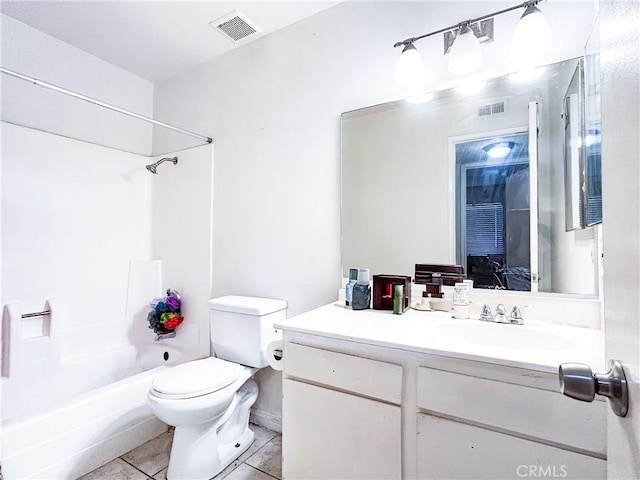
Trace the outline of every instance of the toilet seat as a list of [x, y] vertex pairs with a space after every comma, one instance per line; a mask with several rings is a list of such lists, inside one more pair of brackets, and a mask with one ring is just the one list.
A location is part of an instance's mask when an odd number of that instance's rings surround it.
[[223, 389], [238, 379], [243, 369], [242, 365], [212, 357], [204, 359], [188, 362], [174, 367], [156, 376], [153, 381], [151, 387], [153, 394], [161, 398], [180, 399], [192, 398], [209, 394]]

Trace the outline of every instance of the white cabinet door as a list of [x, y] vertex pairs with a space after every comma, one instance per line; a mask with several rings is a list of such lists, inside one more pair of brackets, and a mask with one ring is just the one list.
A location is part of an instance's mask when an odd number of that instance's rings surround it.
[[606, 461], [601, 459], [530, 441], [470, 425], [425, 414], [418, 414], [417, 426], [418, 430], [418, 479], [488, 479], [551, 478], [576, 479], [582, 480], [595, 479], [601, 480], [606, 478]]
[[401, 408], [397, 406], [284, 378], [283, 383], [283, 476], [286, 480], [304, 479], [401, 479]]

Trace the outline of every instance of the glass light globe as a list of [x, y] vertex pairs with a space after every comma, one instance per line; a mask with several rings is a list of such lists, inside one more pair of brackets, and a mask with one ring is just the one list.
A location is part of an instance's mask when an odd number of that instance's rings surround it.
[[499, 144], [493, 145], [491, 147], [487, 152], [488, 156], [493, 159], [503, 158], [507, 156], [511, 152], [511, 148], [510, 144], [506, 143]]
[[540, 60], [541, 54], [548, 50], [551, 43], [550, 39], [551, 35], [549, 24], [540, 10], [535, 5], [530, 5], [523, 14], [514, 31], [510, 47], [510, 57], [512, 62], [521, 67], [533, 65]]
[[413, 89], [421, 87], [425, 82], [425, 73], [422, 58], [420, 54], [412, 43], [408, 43], [404, 48], [396, 66], [394, 80], [399, 87], [406, 89]]
[[468, 25], [464, 25], [458, 34], [453, 44], [449, 53], [449, 72], [455, 75], [464, 75], [472, 72], [478, 69], [482, 64], [482, 55], [480, 43], [476, 36]]

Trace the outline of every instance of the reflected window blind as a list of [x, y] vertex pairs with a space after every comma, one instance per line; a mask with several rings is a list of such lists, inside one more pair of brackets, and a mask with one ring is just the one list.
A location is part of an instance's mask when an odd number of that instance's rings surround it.
[[595, 221], [596, 222], [601, 221], [602, 217], [602, 196], [589, 196], [587, 206], [587, 224], [590, 224]]
[[485, 203], [481, 204], [466, 204], [466, 221], [467, 255], [476, 256], [480, 256], [496, 254], [504, 254], [504, 212], [503, 205], [499, 203]]

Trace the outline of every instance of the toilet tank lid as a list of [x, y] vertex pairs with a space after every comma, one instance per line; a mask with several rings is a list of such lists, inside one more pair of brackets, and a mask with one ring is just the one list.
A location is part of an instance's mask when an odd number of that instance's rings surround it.
[[260, 316], [269, 314], [283, 310], [287, 308], [287, 302], [283, 300], [277, 299], [243, 296], [229, 295], [209, 300], [209, 309], [214, 310], [238, 313]]

